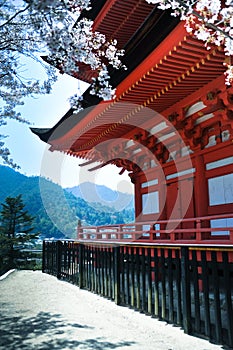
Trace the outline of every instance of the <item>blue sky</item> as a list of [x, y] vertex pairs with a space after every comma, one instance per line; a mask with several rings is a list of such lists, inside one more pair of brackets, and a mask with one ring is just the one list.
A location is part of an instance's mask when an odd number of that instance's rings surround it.
[[[51, 94], [34, 98], [29, 98], [25, 99], [25, 105], [19, 108], [23, 117], [29, 120], [31, 125], [22, 124], [9, 119], [7, 126], [1, 128], [1, 133], [9, 136], [5, 141], [7, 147], [10, 149], [13, 160], [21, 167], [20, 172], [27, 175], [42, 175], [48, 177], [63, 187], [70, 187], [75, 186], [82, 182], [91, 181], [99, 184], [103, 184], [115, 190], [132, 193], [132, 186], [126, 173], [120, 176], [118, 175], [119, 169], [113, 166], [109, 166], [93, 173], [88, 172], [87, 170], [77, 165], [83, 161], [70, 157], [66, 157], [57, 152], [49, 152], [45, 144], [35, 135], [29, 129], [30, 126], [39, 127], [52, 127], [70, 108], [68, 98], [79, 91], [85, 91], [87, 85], [67, 75], [60, 75], [54, 86]], [[59, 165], [59, 171], [56, 170]]]

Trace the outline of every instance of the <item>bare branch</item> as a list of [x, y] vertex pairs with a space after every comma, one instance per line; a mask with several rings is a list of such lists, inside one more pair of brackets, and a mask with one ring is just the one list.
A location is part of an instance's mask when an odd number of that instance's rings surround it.
[[0, 24], [0, 28], [1, 28], [7, 25], [8, 24], [21, 13], [25, 12], [30, 6], [31, 5], [27, 5], [24, 9], [22, 9], [17, 12], [10, 18], [4, 23], [1, 25]]

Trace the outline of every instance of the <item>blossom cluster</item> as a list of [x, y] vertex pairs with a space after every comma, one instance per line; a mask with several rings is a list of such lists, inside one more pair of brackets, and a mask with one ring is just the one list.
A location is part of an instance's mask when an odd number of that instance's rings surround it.
[[[21, 98], [16, 97], [15, 91], [21, 92], [21, 97], [32, 94], [46, 93], [50, 91], [52, 83], [55, 80], [53, 68], [47, 68], [48, 80], [39, 85], [39, 81], [29, 82], [23, 78], [20, 71], [20, 55], [26, 56], [38, 61], [39, 55], [46, 56], [48, 61], [63, 72], [71, 75], [78, 71], [78, 62], [84, 63], [97, 73], [97, 78], [93, 81], [92, 88], [100, 98], [111, 98], [114, 93], [109, 82], [109, 77], [106, 66], [111, 65], [118, 70], [122, 66], [121, 59], [124, 53], [122, 50], [117, 50], [117, 40], [107, 41], [105, 35], [93, 30], [93, 22], [86, 18], [79, 19], [83, 10], [88, 11], [91, 7], [91, 0], [20, 0], [16, 2], [15, 0], [0, 1], [0, 47], [2, 58], [0, 65], [0, 77], [1, 81], [0, 96], [7, 106], [9, 114], [15, 117], [14, 110], [17, 104], [21, 103]], [[6, 108], [2, 108], [2, 114], [6, 115]]]
[[[0, 0], [0, 49], [1, 53], [0, 68], [0, 126], [5, 124], [8, 117], [22, 122], [26, 122], [17, 111], [17, 107], [23, 104], [25, 97], [48, 93], [50, 92], [53, 84], [56, 80], [57, 73], [54, 67], [67, 74], [74, 75], [78, 70], [79, 63], [85, 64], [95, 72], [96, 78], [92, 83], [91, 91], [101, 98], [110, 100], [114, 95], [114, 90], [110, 85], [107, 67], [111, 65], [118, 70], [122, 66], [121, 59], [124, 52], [118, 49], [116, 40], [107, 41], [105, 35], [93, 30], [93, 21], [80, 16], [82, 12], [90, 10], [92, 0]], [[22, 61], [22, 57], [39, 62], [44, 70], [46, 79], [42, 82], [41, 75], [35, 78], [25, 75], [26, 68]], [[0, 156], [7, 162], [8, 150], [3, 147], [4, 141], [0, 142]], [[73, 107], [80, 105], [80, 98], [78, 94], [71, 99]], [[0, 134], [0, 139], [5, 138]], [[9, 158], [9, 164], [13, 164]], [[47, 59], [42, 60], [41, 56]]]
[[[40, 29], [40, 35], [47, 47], [49, 54], [49, 60], [64, 73], [71, 74], [78, 71], [78, 62], [84, 63], [89, 66], [93, 71], [97, 72], [97, 78], [93, 79], [91, 91], [99, 97], [105, 100], [113, 98], [114, 94], [114, 90], [109, 82], [110, 77], [107, 70], [107, 66], [112, 65], [115, 69], [125, 68], [121, 62], [121, 58], [124, 54], [124, 50], [117, 50], [117, 40], [107, 41], [105, 35], [93, 30], [93, 21], [86, 18], [78, 19], [81, 11], [90, 9], [90, 0], [68, 0], [64, 1], [58, 0], [48, 0], [42, 3], [34, 0], [33, 0], [29, 10], [34, 14], [34, 18], [41, 15], [41, 11], [38, 11], [41, 5], [47, 19], [47, 26], [44, 22]], [[65, 3], [68, 10], [64, 12], [63, 4]], [[72, 105], [74, 106], [75, 98], [72, 98]], [[78, 97], [77, 104], [81, 100]]]
[[[212, 45], [223, 46], [225, 51], [226, 56], [233, 56], [233, 0], [228, 0], [224, 1], [218, 0], [189, 0], [185, 1], [179, 0], [145, 0], [149, 3], [152, 3], [156, 5], [162, 10], [171, 9], [174, 16], [180, 16], [181, 20], [185, 20], [185, 26], [188, 33], [200, 40], [204, 41], [208, 50]], [[233, 68], [231, 64], [227, 66], [226, 74], [226, 84], [230, 86], [233, 82], [232, 76]]]

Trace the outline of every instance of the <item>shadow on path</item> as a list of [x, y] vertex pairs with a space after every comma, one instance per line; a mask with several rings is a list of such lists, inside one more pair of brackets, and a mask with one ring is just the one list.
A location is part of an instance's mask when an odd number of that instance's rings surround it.
[[31, 349], [42, 350], [82, 349], [99, 350], [116, 349], [122, 347], [131, 346], [136, 343], [123, 341], [115, 343], [106, 341], [106, 339], [100, 337], [92, 339], [86, 333], [85, 337], [85, 331], [89, 332], [93, 327], [81, 324], [67, 322], [61, 315], [43, 312], [39, 312], [35, 317], [29, 317], [29, 318], [18, 316], [10, 317], [5, 314], [0, 314], [0, 320], [1, 324], [0, 329], [0, 349], [15, 350], [29, 350]]

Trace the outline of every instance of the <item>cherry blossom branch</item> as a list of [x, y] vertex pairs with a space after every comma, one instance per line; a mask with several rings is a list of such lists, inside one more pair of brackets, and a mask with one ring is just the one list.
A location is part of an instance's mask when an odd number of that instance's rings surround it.
[[7, 21], [0, 25], [0, 29], [1, 28], [8, 25], [10, 22], [18, 16], [20, 15], [18, 14], [25, 12], [29, 9], [30, 5], [27, 5], [25, 8], [18, 11], [13, 15], [12, 16], [12, 17], [7, 20]]
[[216, 25], [212, 24], [205, 21], [205, 17], [200, 15], [197, 11], [193, 10], [192, 13], [194, 15], [198, 18], [202, 20], [204, 22], [206, 22], [205, 25], [206, 27], [219, 32], [230, 39], [233, 40], [233, 36], [231, 36], [225, 31]]
[[[196, 38], [205, 42], [208, 50], [210, 43], [217, 45], [217, 46], [224, 45], [225, 55], [228, 56], [233, 56], [233, 0], [226, 0], [223, 6], [223, 1], [217, 0], [212, 1], [208, 0], [187, 1], [179, 0], [144, 0], [149, 3], [157, 4], [161, 10], [172, 9], [173, 11], [172, 15], [176, 16], [180, 16], [182, 20], [186, 21], [185, 27], [188, 33], [192, 33]], [[226, 84], [230, 86], [233, 82], [233, 65], [223, 63], [228, 67], [225, 73], [226, 77]]]

